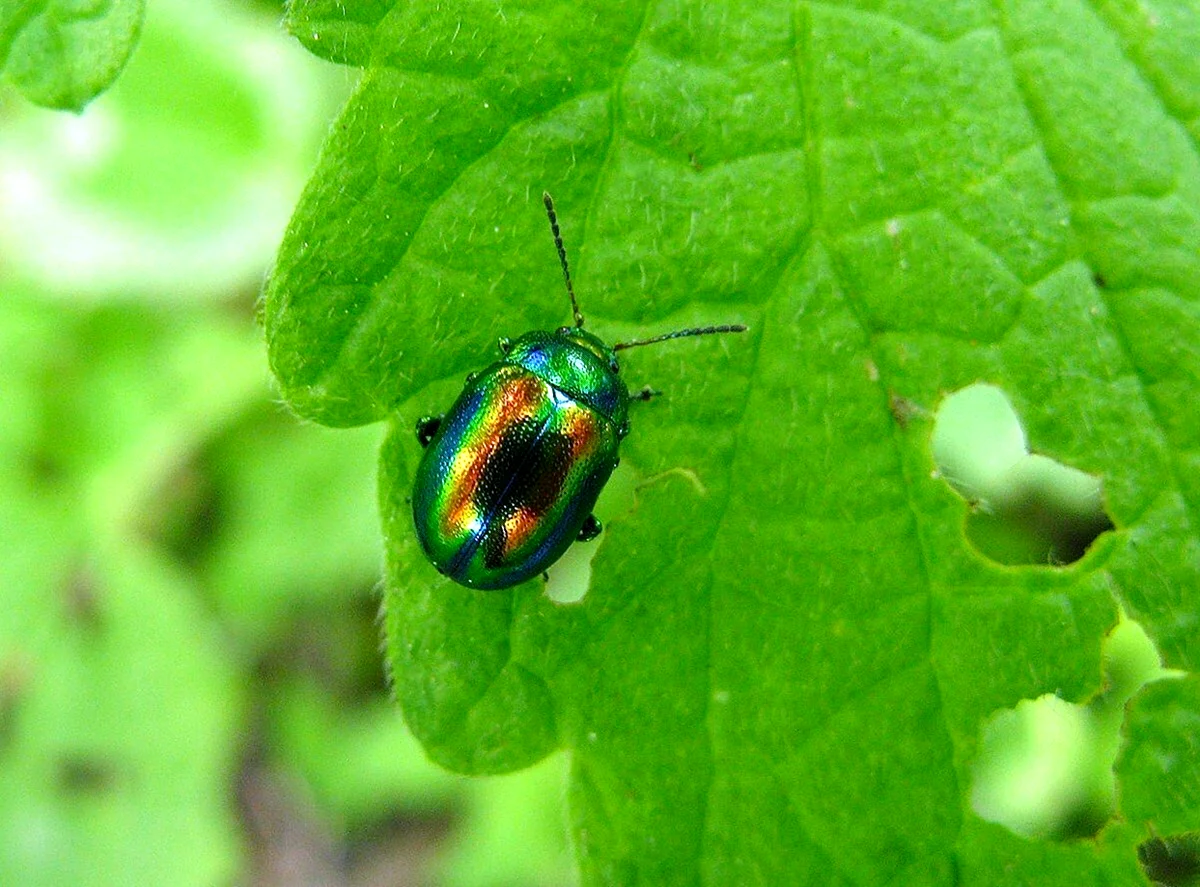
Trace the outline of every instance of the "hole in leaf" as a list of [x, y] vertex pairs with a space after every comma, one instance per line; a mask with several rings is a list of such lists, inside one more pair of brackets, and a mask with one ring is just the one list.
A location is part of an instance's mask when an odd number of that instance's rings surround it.
[[1106, 772], [1098, 756], [1098, 738], [1086, 708], [1048, 694], [1035, 700], [1023, 700], [1013, 709], [1004, 710], [992, 718], [984, 729], [979, 760], [974, 772], [972, 806], [982, 819], [998, 823], [1023, 837], [1064, 839], [1095, 834], [1112, 813], [1114, 790], [1111, 769]]
[[585, 542], [574, 542], [562, 557], [548, 571], [549, 579], [545, 593], [551, 600], [560, 604], [574, 604], [582, 600], [590, 586], [592, 561], [609, 531], [610, 521], [632, 511], [634, 504], [634, 496], [638, 481], [638, 473], [625, 462], [621, 462], [605, 486], [596, 504], [595, 513], [604, 528], [598, 538]]
[[586, 542], [575, 542], [547, 572], [549, 577], [546, 588], [546, 594], [553, 602], [561, 604], [574, 604], [582, 600], [590, 586], [591, 570], [591, 563], [603, 536], [603, 532], [600, 538]]
[[982, 555], [1005, 565], [1038, 564], [1063, 565], [1078, 561], [1100, 534], [1115, 528], [1104, 508], [1101, 479], [1042, 456], [1030, 453], [1022, 426], [1006, 395], [994, 386], [978, 383], [947, 396], [938, 408], [932, 440], [933, 453], [940, 475], [973, 507], [966, 520], [966, 536]]
[[1147, 840], [1138, 846], [1138, 857], [1144, 872], [1151, 882], [1162, 887], [1200, 887], [1200, 832], [1189, 832], [1178, 835]]
[[1142, 628], [1123, 614], [1102, 645], [1104, 688], [1086, 704], [1074, 704], [1051, 694], [1021, 702], [992, 716], [984, 726], [978, 759], [973, 770], [972, 807], [982, 819], [1000, 824], [1022, 837], [1067, 840], [1094, 836], [1116, 812], [1116, 785], [1113, 769], [1118, 752], [1125, 705], [1147, 682], [1180, 676], [1179, 672], [1163, 669], [1156, 648]]

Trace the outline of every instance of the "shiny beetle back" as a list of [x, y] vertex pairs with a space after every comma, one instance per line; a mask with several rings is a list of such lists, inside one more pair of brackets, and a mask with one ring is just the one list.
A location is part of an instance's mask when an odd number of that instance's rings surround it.
[[545, 571], [578, 536], [600, 492], [617, 463], [618, 428], [607, 416], [517, 363], [503, 361], [485, 370], [465, 388], [430, 442], [419, 467], [413, 494], [413, 511], [418, 537], [427, 556], [440, 571], [461, 584], [479, 588], [506, 588]]

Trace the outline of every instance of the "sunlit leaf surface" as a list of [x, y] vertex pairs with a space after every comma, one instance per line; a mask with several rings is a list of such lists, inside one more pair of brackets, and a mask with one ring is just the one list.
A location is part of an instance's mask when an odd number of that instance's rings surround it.
[[[1200, 500], [1200, 150], [1200, 13], [1191, 2], [999, 2], [430, 4], [312, 0], [291, 5], [288, 25], [318, 55], [366, 68], [295, 213], [267, 291], [265, 319], [273, 369], [292, 408], [326, 425], [392, 421], [382, 457], [380, 499], [388, 549], [387, 624], [393, 680], [407, 719], [433, 759], [464, 773], [495, 773], [529, 765], [560, 746], [573, 754], [570, 800], [578, 856], [586, 884], [1137, 884], [1137, 848], [1163, 805], [1179, 828], [1197, 828], [1197, 793], [1167, 786], [1195, 786], [1200, 757], [1153, 753], [1197, 717], [1195, 694], [1164, 681], [1126, 728], [1132, 751], [1119, 766], [1119, 791], [1139, 801], [1089, 842], [1028, 841], [974, 814], [969, 791], [983, 724], [994, 712], [1049, 693], [1082, 703], [1101, 690], [1100, 644], [1124, 605], [1173, 669], [1196, 667]], [[586, 596], [576, 605], [553, 604], [538, 580], [509, 592], [472, 592], [446, 583], [420, 557], [408, 515], [416, 417], [446, 409], [468, 372], [492, 362], [496, 337], [567, 323], [569, 312], [540, 204], [543, 189], [555, 196], [589, 328], [610, 340], [702, 323], [746, 322], [751, 332], [629, 352], [622, 373], [667, 395], [638, 408], [621, 454], [638, 487], [598, 541]], [[1021, 422], [1030, 452], [1100, 479], [1113, 529], [1072, 565], [1003, 566], [981, 555], [963, 535], [968, 505], [934, 469], [930, 417], [943, 396], [980, 380], [1003, 391]]]

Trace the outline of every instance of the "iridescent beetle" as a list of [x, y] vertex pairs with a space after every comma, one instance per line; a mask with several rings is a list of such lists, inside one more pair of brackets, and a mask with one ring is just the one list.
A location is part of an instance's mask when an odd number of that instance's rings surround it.
[[426, 448], [416, 473], [412, 505], [417, 536], [428, 559], [442, 573], [462, 585], [484, 589], [506, 589], [547, 570], [573, 542], [594, 539], [602, 529], [591, 509], [618, 462], [619, 443], [629, 431], [628, 411], [631, 400], [647, 400], [656, 393], [647, 388], [632, 397], [620, 377], [616, 351], [682, 337], [746, 330], [741, 324], [693, 328], [610, 346], [582, 328], [584, 321], [572, 287], [566, 254], [550, 194], [543, 196], [576, 324], [549, 331], [532, 331], [515, 340], [500, 339], [501, 360], [470, 376], [460, 396], [445, 416], [422, 418], [417, 425], [418, 441]]

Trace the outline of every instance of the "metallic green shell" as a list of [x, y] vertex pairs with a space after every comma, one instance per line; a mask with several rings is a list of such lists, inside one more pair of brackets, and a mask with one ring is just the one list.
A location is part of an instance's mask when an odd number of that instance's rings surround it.
[[580, 328], [563, 327], [554, 332], [536, 331], [525, 334], [513, 343], [505, 362], [521, 365], [561, 391], [598, 411], [619, 428], [626, 422], [629, 400], [628, 390], [618, 375], [619, 369], [615, 353], [602, 340]]
[[461, 584], [484, 589], [507, 588], [545, 571], [572, 544], [616, 464], [619, 441], [627, 414], [629, 393], [607, 363], [612, 351], [581, 329], [563, 333], [530, 332], [514, 343], [507, 357], [469, 382], [431, 440], [417, 469], [412, 504], [417, 535], [426, 554], [437, 569]]

